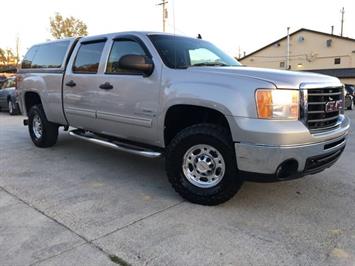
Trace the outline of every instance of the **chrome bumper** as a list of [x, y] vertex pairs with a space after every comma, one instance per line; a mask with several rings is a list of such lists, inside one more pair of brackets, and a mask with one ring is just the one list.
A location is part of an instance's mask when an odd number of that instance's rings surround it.
[[278, 146], [260, 145], [255, 145], [243, 143], [236, 143], [235, 146], [238, 168], [241, 171], [264, 174], [275, 174], [279, 166], [284, 162], [290, 160], [295, 160], [298, 164], [297, 171], [300, 173], [307, 172], [307, 170], [312, 170], [306, 168], [307, 160], [314, 157], [336, 153], [337, 151], [341, 151], [346, 146], [346, 135], [327, 141], [315, 144], [301, 145]]
[[[292, 166], [299, 175], [302, 175], [314, 172], [309, 169], [312, 158], [314, 162], [319, 161], [323, 156], [327, 162], [327, 156], [337, 153], [338, 157], [334, 159], [334, 163], [345, 147], [347, 136], [350, 130], [350, 121], [348, 117], [341, 115], [339, 125], [336, 129], [314, 134], [311, 133], [301, 121], [280, 121], [268, 121], [256, 119], [239, 118], [235, 118], [238, 130], [239, 140], [234, 137], [236, 155], [238, 168], [240, 171], [258, 174], [275, 175], [279, 169], [280, 165], [288, 161], [293, 161]], [[332, 164], [330, 163], [324, 165], [323, 169], [321, 164], [316, 170], [323, 170]]]

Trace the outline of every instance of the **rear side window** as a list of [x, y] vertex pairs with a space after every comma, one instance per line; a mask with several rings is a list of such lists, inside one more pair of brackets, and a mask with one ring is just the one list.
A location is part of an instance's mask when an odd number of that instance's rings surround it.
[[41, 45], [39, 46], [37, 51], [32, 62], [32, 68], [59, 68], [61, 67], [65, 57], [70, 42], [68, 41], [60, 41], [62, 42], [57, 42]]
[[75, 61], [73, 65], [73, 73], [93, 74], [97, 73], [101, 56], [105, 44], [104, 40], [99, 42], [95, 42], [85, 43], [81, 44], [81, 45], [76, 56]]
[[146, 55], [145, 51], [144, 50], [141, 46], [140, 44], [135, 41], [131, 40], [118, 40], [114, 42], [114, 43], [111, 50], [107, 65], [106, 73], [128, 73], [133, 74], [134, 72], [135, 71], [124, 70], [119, 68], [118, 63], [122, 56], [127, 55]]
[[32, 62], [35, 55], [37, 51], [38, 47], [39, 46], [34, 46], [30, 48], [26, 54], [22, 62], [21, 68], [26, 69], [31, 68]]

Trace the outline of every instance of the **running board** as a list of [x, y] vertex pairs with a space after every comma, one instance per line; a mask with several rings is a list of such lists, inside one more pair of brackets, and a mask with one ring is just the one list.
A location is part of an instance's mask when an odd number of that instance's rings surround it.
[[133, 154], [138, 155], [149, 158], [156, 158], [161, 156], [162, 154], [163, 153], [147, 149], [142, 147], [113, 140], [102, 139], [97, 137], [93, 134], [88, 134], [84, 131], [76, 129], [77, 130], [71, 130], [69, 133], [70, 135], [83, 140], [93, 143], [112, 148], [120, 151], [127, 152]]

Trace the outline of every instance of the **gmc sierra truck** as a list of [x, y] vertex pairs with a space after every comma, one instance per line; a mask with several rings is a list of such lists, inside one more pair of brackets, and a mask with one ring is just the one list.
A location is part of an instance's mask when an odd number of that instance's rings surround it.
[[174, 189], [184, 198], [192, 202], [207, 205], [215, 205], [226, 201], [235, 195], [246, 178], [261, 180], [286, 180], [320, 172], [335, 163], [345, 148], [350, 122], [344, 114], [344, 87], [337, 78], [316, 74], [245, 67], [213, 45], [205, 40], [152, 32], [124, 32], [87, 37], [58, 40], [35, 45], [29, 49], [18, 72], [17, 92], [21, 110], [29, 118], [24, 120], [33, 143], [39, 147], [51, 147], [57, 142], [59, 126], [69, 130], [69, 134], [80, 139], [150, 158], [165, 156], [167, 175]]

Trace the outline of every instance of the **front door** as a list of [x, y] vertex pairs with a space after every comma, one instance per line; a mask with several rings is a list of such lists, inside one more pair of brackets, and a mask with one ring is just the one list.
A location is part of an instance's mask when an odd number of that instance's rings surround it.
[[100, 77], [102, 85], [108, 85], [102, 88], [98, 95], [100, 102], [97, 106], [97, 119], [102, 131], [101, 133], [112, 135], [126, 139], [145, 143], [153, 145], [157, 144], [157, 137], [156, 133], [157, 123], [157, 117], [159, 105], [159, 95], [160, 85], [159, 70], [155, 69], [149, 77], [145, 77], [140, 73], [119, 69], [118, 62], [122, 56], [130, 54], [151, 56], [148, 50], [142, 41], [135, 36], [127, 35], [122, 35], [112, 40], [112, 46], [110, 50], [104, 72]]

